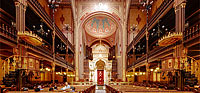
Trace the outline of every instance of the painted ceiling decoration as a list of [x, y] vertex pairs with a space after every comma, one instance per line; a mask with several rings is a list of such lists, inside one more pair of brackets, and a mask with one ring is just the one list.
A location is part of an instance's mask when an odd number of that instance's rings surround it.
[[83, 25], [84, 28], [87, 33], [92, 36], [98, 38], [104, 38], [112, 35], [117, 29], [117, 23], [113, 21], [110, 17], [103, 15], [97, 15], [92, 17], [86, 21], [85, 25]]

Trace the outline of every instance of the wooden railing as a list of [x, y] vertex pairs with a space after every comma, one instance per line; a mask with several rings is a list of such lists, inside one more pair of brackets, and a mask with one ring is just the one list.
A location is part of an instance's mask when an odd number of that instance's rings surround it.
[[[186, 29], [183, 33], [184, 42], [189, 41], [195, 38], [200, 36], [200, 30], [199, 32], [200, 28], [200, 23], [198, 23], [194, 24], [195, 25], [188, 27], [190, 28], [186, 28]], [[172, 44], [171, 46], [165, 47], [158, 47], [149, 52], [149, 58], [150, 60], [151, 56], [155, 55], [160, 52], [164, 51], [174, 46]], [[146, 55], [143, 56], [139, 58], [134, 62], [132, 62], [134, 63], [128, 66], [127, 65], [127, 69], [131, 68], [135, 65], [141, 62], [145, 62], [144, 61], [146, 57]]]
[[17, 32], [15, 28], [2, 23], [1, 21], [0, 24], [0, 35], [6, 38], [8, 38], [14, 41], [18, 40], [17, 39]]
[[[9, 40], [13, 41], [13, 43], [17, 43], [17, 30], [13, 27], [5, 25], [7, 24], [0, 23], [0, 35], [3, 37], [8, 39]], [[53, 54], [52, 51], [48, 50], [45, 50], [44, 47], [40, 46], [34, 46], [30, 44], [23, 41], [19, 42], [24, 45], [29, 47], [30, 48], [34, 49], [41, 52], [43, 55], [48, 55], [45, 57], [49, 56], [47, 57], [51, 59], [53, 57], [52, 54]], [[64, 64], [69, 67], [69, 68], [74, 69], [74, 65], [71, 64], [65, 60], [60, 57], [56, 57], [56, 58], [60, 64]]]
[[[158, 53], [166, 52], [171, 49], [173, 49], [171, 48], [175, 45], [169, 45], [171, 46], [163, 47], [158, 47], [150, 51], [149, 52], [148, 58], [149, 60], [153, 58], [156, 58], [152, 56], [159, 54], [157, 55], [163, 55]], [[131, 69], [132, 67], [138, 64], [143, 64], [141, 63], [145, 62], [146, 58], [146, 55], [143, 55], [143, 56], [139, 58], [134, 62], [131, 64], [127, 66], [127, 70]]]
[[184, 41], [187, 41], [191, 39], [195, 38], [195, 37], [200, 35], [200, 30], [199, 32], [200, 28], [200, 23], [198, 23], [186, 29], [183, 33], [184, 37]]

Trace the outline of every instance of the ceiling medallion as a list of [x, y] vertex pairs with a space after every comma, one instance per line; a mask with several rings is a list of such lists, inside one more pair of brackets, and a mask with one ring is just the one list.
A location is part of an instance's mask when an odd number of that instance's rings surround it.
[[182, 32], [176, 32], [170, 33], [169, 31], [169, 34], [165, 36], [164, 36], [160, 39], [158, 41], [159, 46], [167, 46], [172, 44], [182, 39]]
[[117, 29], [117, 24], [110, 18], [106, 16], [100, 15], [93, 17], [88, 20], [85, 24], [84, 27], [86, 32], [90, 35], [94, 37], [98, 37], [99, 39], [99, 37], [104, 38], [109, 36], [113, 34]]
[[42, 38], [41, 38], [37, 35], [33, 33], [31, 32], [33, 31], [19, 31], [18, 34], [19, 37], [25, 41], [36, 46], [40, 46], [44, 43], [42, 43]]

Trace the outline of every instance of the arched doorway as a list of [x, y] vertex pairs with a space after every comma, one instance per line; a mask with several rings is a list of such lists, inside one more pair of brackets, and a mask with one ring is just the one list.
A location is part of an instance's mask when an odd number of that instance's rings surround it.
[[101, 60], [100, 60], [96, 62], [97, 72], [97, 84], [100, 85], [104, 85], [104, 72], [105, 62], [104, 62]]

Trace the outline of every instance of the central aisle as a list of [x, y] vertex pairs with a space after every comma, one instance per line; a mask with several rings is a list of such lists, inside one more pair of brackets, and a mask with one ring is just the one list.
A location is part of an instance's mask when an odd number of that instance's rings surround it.
[[105, 86], [96, 86], [96, 90], [95, 93], [106, 93]]

